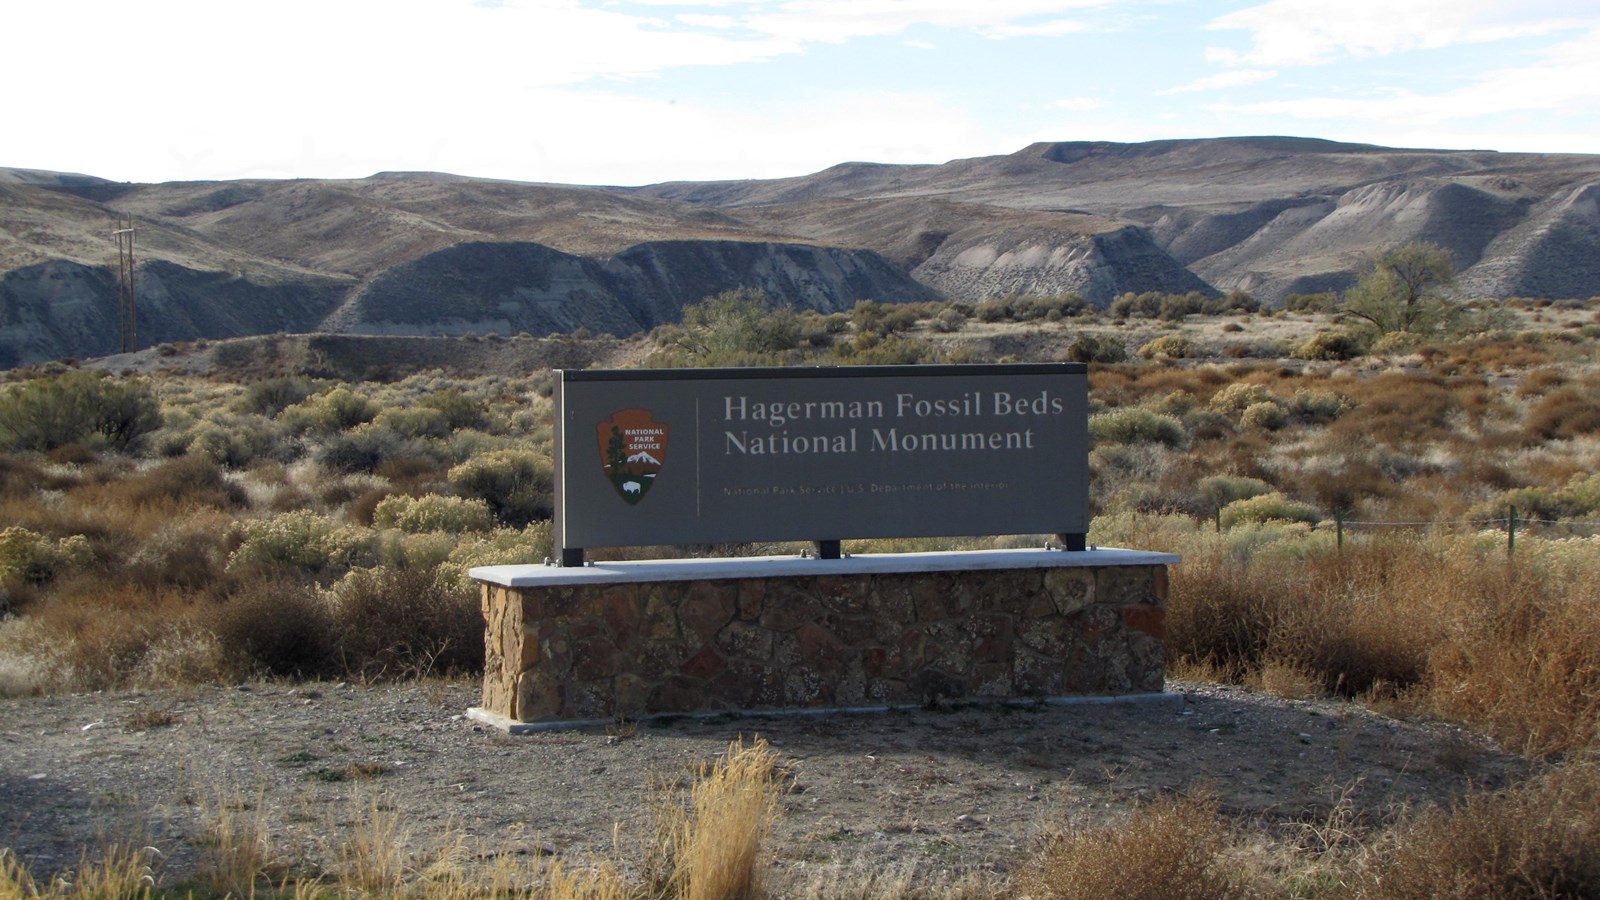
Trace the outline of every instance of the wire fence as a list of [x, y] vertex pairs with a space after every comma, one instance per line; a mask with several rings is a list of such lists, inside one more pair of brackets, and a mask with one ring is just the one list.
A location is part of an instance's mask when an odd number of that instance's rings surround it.
[[[1448, 520], [1377, 520], [1345, 519], [1337, 515], [1333, 517], [1337, 546], [1342, 550], [1346, 531], [1367, 529], [1378, 530], [1470, 530], [1475, 531], [1498, 530], [1506, 532], [1507, 554], [1514, 554], [1517, 535], [1537, 534], [1550, 537], [1553, 531], [1564, 537], [1592, 536], [1600, 533], [1600, 520], [1592, 521], [1565, 519], [1550, 519], [1520, 516], [1514, 506], [1509, 508], [1506, 516], [1482, 519]], [[1222, 530], [1220, 514], [1217, 519], [1218, 531]]]

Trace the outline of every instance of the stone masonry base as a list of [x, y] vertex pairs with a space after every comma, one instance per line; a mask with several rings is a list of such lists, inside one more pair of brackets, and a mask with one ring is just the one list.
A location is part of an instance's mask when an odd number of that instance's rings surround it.
[[1161, 563], [871, 572], [856, 574], [762, 574], [748, 566], [682, 580], [521, 584], [504, 570], [538, 570], [543, 567], [499, 567], [477, 570], [487, 628], [482, 713], [510, 723], [628, 718], [668, 713], [891, 706], [962, 700], [1160, 693], [1164, 682], [1163, 627], [1167, 557]]

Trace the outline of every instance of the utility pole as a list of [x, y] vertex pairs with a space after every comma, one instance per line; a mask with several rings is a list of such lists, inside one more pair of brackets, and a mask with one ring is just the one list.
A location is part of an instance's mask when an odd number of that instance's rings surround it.
[[132, 217], [119, 218], [112, 236], [117, 240], [119, 256], [119, 305], [121, 352], [133, 352], [137, 350], [136, 322], [136, 303], [134, 230]]

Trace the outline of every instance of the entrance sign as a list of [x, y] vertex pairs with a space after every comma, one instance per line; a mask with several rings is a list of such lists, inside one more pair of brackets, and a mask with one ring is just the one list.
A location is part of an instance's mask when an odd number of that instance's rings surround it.
[[1057, 535], [1068, 549], [1082, 549], [1088, 528], [1087, 375], [1083, 363], [1054, 364], [659, 370], [556, 370], [554, 545], [562, 565], [581, 564], [585, 547], [768, 541], [815, 541], [825, 555], [836, 555], [840, 539], [1042, 533]]

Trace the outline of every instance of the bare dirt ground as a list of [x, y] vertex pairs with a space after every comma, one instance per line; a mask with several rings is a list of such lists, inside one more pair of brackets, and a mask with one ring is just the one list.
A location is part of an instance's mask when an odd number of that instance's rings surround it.
[[1212, 791], [1224, 813], [1248, 824], [1295, 829], [1295, 823], [1323, 821], [1342, 796], [1369, 822], [1401, 808], [1434, 804], [1517, 777], [1525, 764], [1472, 735], [1445, 723], [1400, 720], [1337, 701], [1297, 701], [1206, 683], [1170, 682], [1169, 696], [1141, 704], [1013, 707], [994, 705], [867, 714], [687, 718], [512, 737], [463, 717], [478, 697], [475, 680], [379, 686], [274, 683], [0, 700], [0, 848], [10, 847], [36, 876], [72, 866], [110, 840], [159, 850], [164, 879], [183, 880], [204, 864], [206, 826], [226, 810], [237, 820], [260, 815], [282, 871], [337, 872], [341, 845], [377, 810], [393, 814], [413, 864], [420, 867], [458, 841], [484, 863], [501, 854], [635, 860], [650, 833], [651, 805], [664, 783], [686, 784], [697, 764], [712, 761], [733, 739], [762, 736], [779, 752], [789, 783], [775, 835], [775, 864], [784, 876], [839, 864], [910, 867], [932, 879], [970, 871], [997, 881], [1016, 869], [1047, 830], [1072, 822], [1110, 821], [1133, 804], [1168, 792]]

